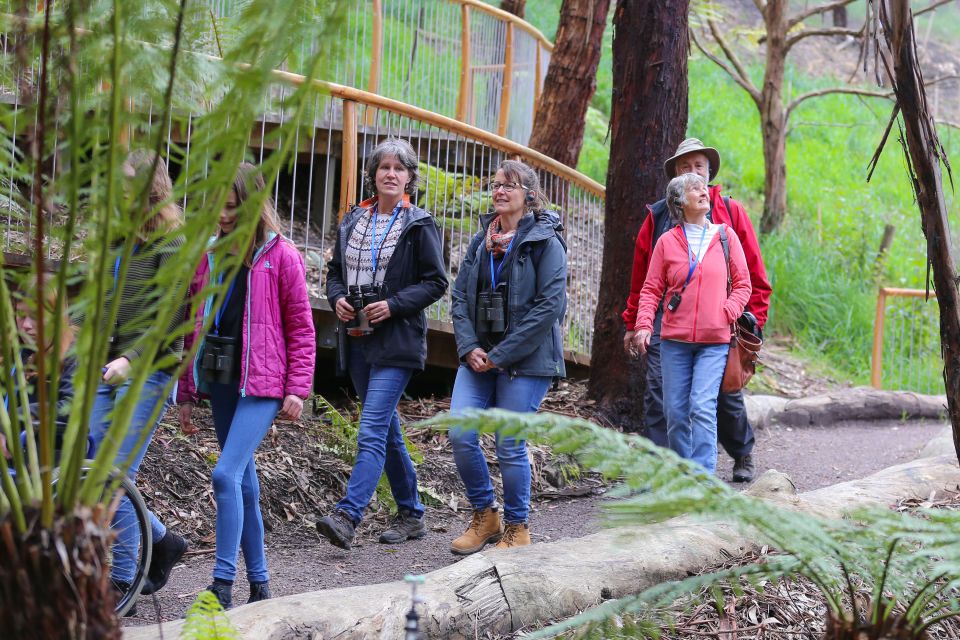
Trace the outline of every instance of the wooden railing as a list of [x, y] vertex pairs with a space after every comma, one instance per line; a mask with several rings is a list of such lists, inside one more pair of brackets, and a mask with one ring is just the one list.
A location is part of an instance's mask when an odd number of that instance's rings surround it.
[[[356, 0], [336, 41], [355, 44], [345, 48], [325, 80], [421, 107], [523, 144], [528, 141], [540, 93], [553, 46], [535, 27], [511, 14], [478, 0]], [[210, 7], [211, 35], [206, 40], [212, 43], [223, 30], [216, 23], [236, 18], [239, 5], [229, 0], [206, 0]], [[305, 72], [295, 64], [289, 70], [296, 73]], [[207, 53], [219, 53], [211, 48]]]
[[[944, 392], [944, 383], [942, 375], [943, 362], [940, 350], [939, 329], [939, 309], [936, 303], [936, 292], [927, 293], [923, 290], [881, 287], [878, 292], [874, 331], [871, 368], [871, 385], [876, 389], [886, 388], [939, 394]], [[896, 369], [884, 372], [884, 361], [893, 359], [896, 363]], [[887, 331], [888, 324], [893, 326], [893, 331]], [[893, 316], [888, 323], [888, 314]]]

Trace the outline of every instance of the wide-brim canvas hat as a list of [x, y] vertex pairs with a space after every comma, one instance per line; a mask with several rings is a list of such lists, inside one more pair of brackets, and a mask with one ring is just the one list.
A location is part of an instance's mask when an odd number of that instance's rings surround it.
[[664, 169], [667, 177], [671, 179], [677, 176], [675, 168], [676, 162], [680, 157], [693, 152], [703, 153], [709, 159], [709, 181], [713, 181], [719, 171], [720, 165], [720, 153], [714, 148], [705, 146], [698, 138], [686, 138], [678, 147], [675, 154], [664, 162]]

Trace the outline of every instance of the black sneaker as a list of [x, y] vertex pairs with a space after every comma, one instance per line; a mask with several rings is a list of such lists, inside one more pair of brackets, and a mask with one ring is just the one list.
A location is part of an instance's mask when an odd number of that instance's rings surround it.
[[347, 550], [351, 548], [355, 530], [355, 525], [349, 516], [344, 511], [336, 510], [330, 514], [320, 519], [316, 524], [318, 532], [329, 540], [334, 545]]
[[269, 581], [263, 582], [254, 582], [250, 583], [250, 596], [247, 604], [272, 598], [272, 594], [269, 585]]
[[206, 590], [212, 592], [217, 598], [217, 599], [224, 610], [230, 609], [232, 606], [232, 584], [220, 580], [215, 578], [213, 583], [206, 588]]
[[151, 561], [148, 576], [140, 593], [147, 595], [154, 593], [166, 585], [173, 567], [177, 564], [189, 546], [186, 540], [168, 530], [162, 538], [153, 544]]
[[732, 478], [734, 482], [753, 482], [755, 471], [755, 465], [751, 454], [735, 459]]
[[400, 511], [395, 517], [390, 527], [383, 532], [379, 538], [379, 543], [392, 544], [398, 544], [411, 539], [421, 539], [426, 533], [423, 516], [417, 517], [406, 511]]

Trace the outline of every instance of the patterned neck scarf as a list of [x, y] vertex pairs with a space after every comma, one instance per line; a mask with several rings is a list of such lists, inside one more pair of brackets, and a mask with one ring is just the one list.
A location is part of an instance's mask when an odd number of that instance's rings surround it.
[[499, 215], [488, 225], [485, 241], [485, 247], [487, 251], [497, 259], [502, 258], [511, 242], [515, 236], [517, 231], [516, 229], [507, 232], [503, 232]]

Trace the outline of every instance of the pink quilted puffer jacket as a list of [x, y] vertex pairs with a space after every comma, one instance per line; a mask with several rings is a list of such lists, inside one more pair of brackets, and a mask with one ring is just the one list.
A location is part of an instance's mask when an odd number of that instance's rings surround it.
[[[240, 395], [280, 399], [292, 394], [305, 399], [311, 393], [316, 351], [316, 341], [311, 308], [305, 280], [305, 266], [301, 255], [290, 243], [276, 234], [255, 254], [248, 276], [248, 286], [242, 325]], [[205, 392], [203, 381], [197, 386], [197, 358], [179, 379], [177, 403], [194, 402]], [[191, 298], [203, 289], [209, 278], [213, 265], [213, 255], [211, 251], [198, 267], [190, 287]], [[213, 300], [211, 295], [196, 315], [194, 333], [185, 339], [184, 349], [188, 350], [197, 339], [203, 340], [202, 327], [210, 312]], [[202, 344], [196, 353], [202, 355]]]

